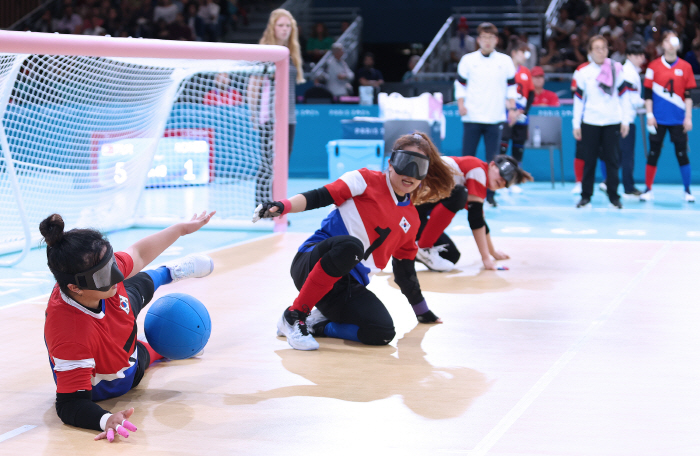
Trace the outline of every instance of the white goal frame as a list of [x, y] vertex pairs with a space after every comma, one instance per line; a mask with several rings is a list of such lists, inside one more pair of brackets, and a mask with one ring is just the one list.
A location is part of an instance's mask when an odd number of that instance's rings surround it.
[[[0, 31], [0, 53], [24, 55], [52, 55], [127, 58], [187, 59], [196, 60], [233, 60], [274, 62], [275, 66], [274, 149], [272, 196], [275, 201], [287, 198], [288, 154], [289, 64], [289, 50], [283, 46], [173, 41], [76, 35], [65, 35], [29, 32]], [[0, 149], [6, 165], [6, 171], [14, 194], [24, 233], [24, 241], [0, 248], [0, 254], [21, 251], [20, 255], [11, 260], [0, 262], [0, 266], [11, 266], [20, 262], [37, 243], [36, 238], [37, 227], [30, 226], [24, 206], [21, 190], [5, 131], [4, 118], [12, 90], [12, 84], [5, 84], [5, 90], [0, 90]], [[273, 231], [285, 231], [287, 224], [286, 216], [274, 219]], [[13, 71], [8, 77], [16, 77], [19, 65]]]

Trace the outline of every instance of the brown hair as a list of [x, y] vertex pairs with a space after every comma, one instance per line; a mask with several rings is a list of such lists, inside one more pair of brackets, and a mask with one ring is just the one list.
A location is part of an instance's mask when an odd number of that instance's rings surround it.
[[678, 37], [678, 34], [673, 30], [667, 30], [663, 32], [661, 36], [661, 41], [663, 42], [669, 35], [673, 35], [677, 37]]
[[521, 40], [516, 36], [510, 36], [509, 43], [507, 53], [508, 55], [512, 55], [516, 51], [520, 51], [524, 52], [530, 49], [527, 43]]
[[607, 39], [602, 35], [594, 35], [589, 39], [588, 44], [588, 49], [589, 53], [592, 49], [592, 46], [594, 42], [599, 40], [604, 42], [607, 48], [609, 44]]
[[485, 22], [480, 24], [477, 28], [477, 36], [482, 34], [483, 33], [494, 34], [492, 35], [498, 36], [498, 31], [497, 27], [493, 24], [488, 22]]
[[275, 25], [278, 19], [283, 16], [288, 18], [291, 23], [291, 33], [286, 46], [289, 50], [291, 59], [297, 70], [297, 76], [296, 83], [300, 84], [305, 82], [303, 67], [302, 69], [303, 62], [299, 43], [297, 22], [289, 11], [279, 8], [272, 11], [269, 18], [268, 23], [262, 37], [259, 42], [259, 44], [273, 45], [277, 44], [275, 36]]
[[516, 184], [520, 184], [526, 182], [530, 182], [535, 181], [531, 174], [524, 170], [520, 167], [518, 161], [511, 156], [500, 154], [495, 156], [493, 160], [497, 165], [505, 161], [510, 162], [515, 168], [515, 175], [512, 182], [509, 182], [508, 185]]
[[413, 146], [417, 148], [427, 155], [430, 161], [430, 165], [426, 178], [422, 180], [418, 188], [411, 193], [411, 200], [415, 205], [442, 200], [450, 195], [454, 186], [454, 181], [455, 171], [447, 165], [442, 160], [439, 152], [428, 136], [420, 131], [412, 134], [404, 135], [398, 138], [394, 144], [393, 150], [402, 150], [408, 146]]

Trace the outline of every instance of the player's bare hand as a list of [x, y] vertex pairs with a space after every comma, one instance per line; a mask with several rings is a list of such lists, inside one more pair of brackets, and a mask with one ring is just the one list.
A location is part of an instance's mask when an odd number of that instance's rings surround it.
[[580, 128], [574, 128], [573, 130], [573, 134], [574, 138], [578, 141], [580, 141], [582, 137]]
[[182, 222], [181, 224], [183, 228], [183, 235], [190, 234], [197, 231], [202, 227], [207, 224], [216, 212], [216, 211], [211, 212], [207, 214], [207, 210], [198, 215], [194, 214], [191, 220], [187, 222]]
[[620, 131], [622, 139], [623, 138], [627, 137], [627, 136], [629, 133], [629, 125], [627, 124], [621, 124]]
[[691, 118], [685, 118], [683, 122], [683, 131], [686, 133], [691, 131], [693, 127]]
[[511, 110], [509, 111], [508, 112], [508, 123], [511, 127], [512, 126], [516, 123], [518, 119], [521, 114], [521, 112], [517, 110]]
[[460, 116], [465, 116], [467, 113], [467, 108], [464, 106], [458, 106], [458, 109]]
[[487, 270], [497, 270], [497, 268], [495, 262], [490, 259], [484, 259], [483, 261], [484, 269]]
[[137, 428], [127, 420], [134, 412], [134, 408], [132, 408], [113, 414], [107, 421], [105, 427], [105, 431], [99, 434], [95, 438], [95, 440], [107, 439], [111, 444], [115, 439], [115, 432], [124, 438], [129, 438], [129, 431], [133, 432], [137, 431]]
[[647, 115], [647, 125], [656, 128], [658, 127], [658, 125], [654, 116]]
[[491, 255], [497, 260], [503, 260], [510, 259], [510, 258], [506, 253], [499, 251], [493, 251], [495, 252]]

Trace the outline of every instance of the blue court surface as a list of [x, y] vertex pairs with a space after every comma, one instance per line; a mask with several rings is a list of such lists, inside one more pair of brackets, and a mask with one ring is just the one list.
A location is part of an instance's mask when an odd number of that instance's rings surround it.
[[[651, 202], [622, 198], [624, 210], [614, 209], [609, 203], [605, 194], [596, 188], [590, 205], [582, 210], [574, 207], [580, 196], [571, 194], [573, 183], [557, 184], [554, 190], [548, 181], [522, 185], [523, 194], [512, 194], [507, 190], [500, 190], [496, 198], [499, 204], [497, 208], [486, 207], [486, 219], [496, 246], [498, 237], [537, 238], [568, 238], [591, 239], [700, 241], [700, 202], [693, 204], [683, 202], [682, 185], [658, 185], [654, 187], [655, 200]], [[54, 280], [46, 265], [45, 249], [39, 248], [31, 251], [25, 260], [15, 267], [0, 269], [0, 308], [49, 293], [54, 285]], [[272, 234], [258, 231], [208, 230], [181, 238], [153, 262], [157, 264], [192, 253], [210, 251]], [[331, 208], [323, 208], [313, 211], [289, 215], [289, 231], [312, 233]], [[108, 237], [116, 250], [122, 250], [138, 240], [157, 231], [153, 229], [130, 229], [109, 233]], [[289, 195], [320, 187], [329, 181], [322, 179], [290, 179], [288, 189]], [[465, 211], [458, 213], [447, 231], [451, 235], [465, 235], [470, 233]]]

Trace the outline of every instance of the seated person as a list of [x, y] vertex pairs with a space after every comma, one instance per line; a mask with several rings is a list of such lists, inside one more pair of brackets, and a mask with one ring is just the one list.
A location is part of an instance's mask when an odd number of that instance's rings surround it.
[[330, 59], [323, 65], [322, 72], [316, 82], [321, 84], [327, 89], [336, 97], [349, 95], [352, 90], [351, 82], [354, 80], [355, 75], [343, 58], [344, 49], [341, 43], [333, 43], [332, 48], [333, 58]]

